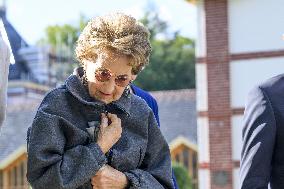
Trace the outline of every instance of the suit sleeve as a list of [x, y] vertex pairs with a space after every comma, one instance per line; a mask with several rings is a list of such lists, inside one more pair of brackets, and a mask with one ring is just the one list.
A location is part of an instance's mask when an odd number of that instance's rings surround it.
[[242, 136], [243, 140], [243, 145], [241, 158], [240, 175], [240, 181], [241, 189], [267, 189], [269, 183], [271, 168], [271, 163], [274, 147], [276, 132], [276, 123], [273, 108], [270, 101], [268, 96], [262, 88], [258, 87], [253, 89], [249, 94], [244, 117], [244, 124]]
[[130, 189], [154, 188], [157, 189], [173, 189], [174, 187], [172, 177], [171, 161], [170, 156], [169, 148], [157, 124], [152, 111], [151, 112], [149, 120], [148, 133], [148, 143], [145, 156], [143, 160], [142, 165], [137, 169], [126, 172], [125, 173], [130, 183]]
[[30, 132], [28, 143], [28, 165], [27, 178], [33, 189], [75, 189], [85, 184], [90, 181], [91, 177], [95, 175], [98, 170], [106, 163], [106, 158], [99, 146], [95, 143], [89, 143], [85, 145], [78, 145], [69, 149], [65, 149], [66, 139], [62, 130], [63, 125], [70, 124], [65, 120], [58, 116], [46, 113], [46, 112], [39, 110], [33, 122]]

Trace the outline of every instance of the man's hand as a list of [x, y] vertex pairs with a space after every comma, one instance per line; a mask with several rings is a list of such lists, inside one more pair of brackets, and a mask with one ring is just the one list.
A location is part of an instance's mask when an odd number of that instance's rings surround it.
[[108, 165], [104, 165], [91, 180], [92, 186], [93, 184], [93, 189], [125, 189], [128, 184], [128, 180], [126, 176], [121, 172], [115, 169]]
[[[118, 115], [108, 113], [108, 115], [102, 114], [102, 121], [99, 134], [98, 133], [98, 138], [97, 143], [100, 147], [104, 153], [108, 152], [111, 147], [120, 139], [122, 131], [121, 123], [121, 119], [116, 116]], [[110, 119], [111, 123], [112, 124], [108, 125], [108, 119]]]

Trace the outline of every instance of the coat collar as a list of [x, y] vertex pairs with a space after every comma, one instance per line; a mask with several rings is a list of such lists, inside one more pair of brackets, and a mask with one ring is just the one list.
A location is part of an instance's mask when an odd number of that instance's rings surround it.
[[82, 68], [77, 68], [72, 75], [71, 75], [66, 79], [65, 84], [66, 87], [69, 92], [82, 103], [88, 105], [99, 107], [108, 106], [114, 105], [117, 108], [121, 110], [128, 115], [130, 115], [131, 99], [132, 93], [131, 95], [127, 89], [126, 89], [120, 98], [116, 101], [111, 102], [110, 104], [106, 104], [103, 102], [93, 98], [89, 95], [89, 93], [87, 89], [83, 84], [81, 80], [80, 69]]

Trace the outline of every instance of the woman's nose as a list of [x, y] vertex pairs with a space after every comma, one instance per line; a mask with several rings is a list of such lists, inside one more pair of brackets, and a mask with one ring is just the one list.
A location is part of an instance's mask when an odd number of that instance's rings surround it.
[[104, 82], [104, 86], [105, 90], [104, 91], [110, 94], [114, 91], [116, 84], [115, 85], [115, 80], [116, 79], [112, 78], [108, 81]]

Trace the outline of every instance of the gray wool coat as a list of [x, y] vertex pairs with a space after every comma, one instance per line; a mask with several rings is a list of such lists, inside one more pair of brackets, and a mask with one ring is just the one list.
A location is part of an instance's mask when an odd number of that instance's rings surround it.
[[[134, 95], [125, 92], [120, 99], [109, 104], [105, 104], [90, 97], [87, 90], [77, 75], [71, 75], [62, 86], [53, 90], [46, 95], [38, 109], [32, 125], [28, 132], [27, 143], [28, 141], [28, 165], [27, 178], [29, 182], [34, 189], [91, 189], [92, 187], [90, 180], [104, 164], [108, 164], [126, 175], [129, 181], [131, 189], [161, 189], [163, 188], [170, 189], [174, 188], [171, 172], [171, 162], [169, 148], [157, 125], [156, 121], [152, 112], [144, 100]], [[117, 115], [122, 121], [122, 135], [118, 142], [114, 145], [108, 153], [104, 154], [96, 142], [96, 135], [94, 134], [97, 129], [100, 122], [100, 114], [106, 111]]]

